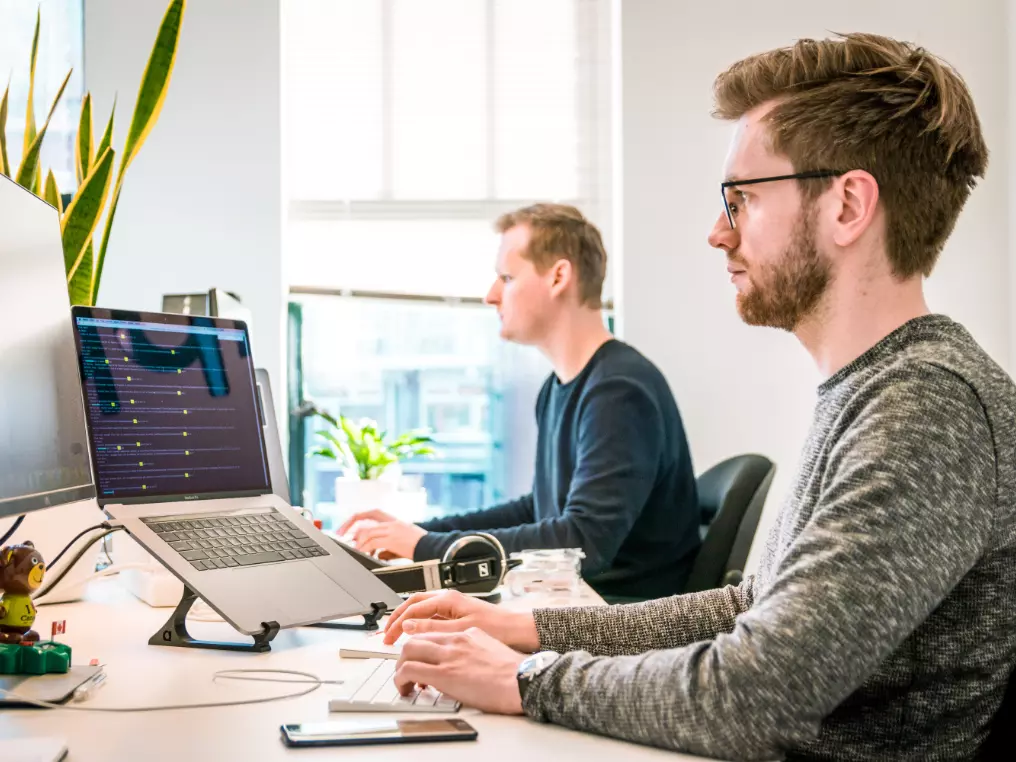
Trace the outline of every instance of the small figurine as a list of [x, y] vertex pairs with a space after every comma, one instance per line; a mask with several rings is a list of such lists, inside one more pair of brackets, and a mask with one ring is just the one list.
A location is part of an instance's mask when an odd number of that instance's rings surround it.
[[39, 641], [39, 634], [31, 629], [36, 617], [36, 610], [30, 595], [42, 585], [45, 569], [45, 563], [41, 555], [30, 541], [22, 544], [4, 547], [0, 551], [0, 591], [4, 592], [0, 600], [0, 643], [34, 643]]

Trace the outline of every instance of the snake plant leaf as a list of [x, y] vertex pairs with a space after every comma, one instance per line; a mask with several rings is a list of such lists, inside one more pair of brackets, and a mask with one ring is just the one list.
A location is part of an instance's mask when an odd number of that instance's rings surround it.
[[187, 0], [172, 0], [161, 23], [159, 31], [141, 82], [133, 116], [121, 158], [120, 166], [105, 227], [94, 268], [92, 295], [97, 296], [112, 227], [125, 172], [145, 141], [157, 121], [164, 102], [175, 63], [182, 19]]
[[[23, 163], [36, 136], [36, 127], [34, 111], [34, 90], [38, 45], [41, 21], [41, 6], [37, 11], [37, 17], [31, 50], [29, 77], [29, 87], [27, 95], [27, 100], [25, 126], [23, 146]], [[29, 187], [19, 181], [25, 188]]]
[[68, 283], [72, 282], [85, 256], [88, 243], [91, 241], [106, 199], [113, 174], [112, 170], [115, 153], [110, 147], [97, 161], [62, 217], [62, 239]]
[[116, 98], [115, 96], [109, 120], [94, 156], [100, 156], [111, 146], [113, 134], [114, 121], [116, 106]]
[[10, 178], [10, 169], [7, 151], [6, 138], [6, 127], [9, 99], [10, 80], [0, 102], [0, 173]]
[[75, 142], [75, 169], [77, 181], [79, 187], [88, 175], [94, 157], [93, 148], [93, 125], [90, 93], [86, 93], [82, 102], [77, 138]]
[[54, 113], [71, 76], [72, 71], [69, 71], [59, 89], [57, 93], [45, 122], [38, 132], [24, 156], [15, 181], [27, 189], [36, 192], [40, 184], [38, 168], [42, 143], [44, 139], [51, 119]]
[[94, 251], [93, 240], [89, 240], [77, 268], [68, 283], [68, 289], [70, 300], [72, 305], [95, 306], [92, 297], [92, 273], [94, 261]]
[[45, 201], [56, 208], [62, 214], [63, 210], [62, 199], [58, 189], [53, 171], [50, 169], [47, 176], [44, 188], [44, 193], [43, 197]]

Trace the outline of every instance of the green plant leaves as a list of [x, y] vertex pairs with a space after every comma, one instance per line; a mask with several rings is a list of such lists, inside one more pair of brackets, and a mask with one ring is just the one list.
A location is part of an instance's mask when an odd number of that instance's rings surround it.
[[[23, 143], [22, 156], [27, 156], [31, 145], [36, 137], [36, 128], [34, 110], [34, 88], [39, 36], [41, 23], [41, 5], [37, 12], [37, 19], [34, 32], [30, 58], [29, 85], [27, 96], [25, 127]], [[30, 187], [19, 181], [25, 188]]]
[[44, 193], [43, 197], [45, 201], [56, 208], [62, 214], [63, 210], [62, 199], [58, 189], [53, 171], [49, 169], [44, 187]]
[[16, 178], [16, 182], [26, 188], [38, 194], [39, 178], [39, 159], [42, 145], [51, 119], [72, 73], [69, 71], [59, 89], [56, 95], [46, 120], [42, 127], [36, 135], [23, 156]]
[[7, 151], [6, 136], [6, 126], [9, 102], [9, 98], [10, 82], [7, 86], [0, 102], [0, 173], [10, 178], [10, 168]]
[[391, 441], [386, 432], [380, 431], [375, 421], [363, 420], [358, 424], [340, 414], [337, 418], [314, 406], [314, 412], [332, 426], [331, 430], [320, 430], [315, 432], [329, 444], [314, 450], [310, 454], [336, 459], [349, 469], [355, 469], [360, 479], [376, 479], [391, 465], [407, 458], [434, 455], [436, 451], [429, 445], [434, 441], [427, 433], [419, 430], [407, 432]]
[[80, 186], [89, 173], [93, 157], [93, 125], [90, 93], [86, 93], [82, 102], [77, 137], [75, 141], [75, 169], [77, 181]]
[[[87, 253], [91, 254], [88, 245], [91, 241], [105, 203], [112, 177], [112, 169], [115, 153], [112, 148], [107, 148], [95, 165], [64, 214], [62, 221], [62, 236], [66, 270], [69, 284], [73, 281]], [[91, 302], [76, 301], [75, 304]]]

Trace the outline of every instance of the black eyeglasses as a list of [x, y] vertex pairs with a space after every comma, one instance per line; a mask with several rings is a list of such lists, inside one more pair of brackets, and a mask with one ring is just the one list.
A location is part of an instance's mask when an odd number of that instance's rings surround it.
[[731, 228], [737, 228], [725, 192], [726, 188], [740, 186], [787, 180], [797, 180], [836, 177], [845, 174], [846, 170], [817, 170], [807, 172], [752, 179], [721, 182], [721, 193], [727, 218]]

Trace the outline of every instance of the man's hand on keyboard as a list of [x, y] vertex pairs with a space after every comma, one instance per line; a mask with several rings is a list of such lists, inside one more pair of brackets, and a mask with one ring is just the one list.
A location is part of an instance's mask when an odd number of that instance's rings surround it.
[[366, 518], [352, 524], [353, 529], [351, 541], [356, 548], [365, 553], [372, 553], [383, 550], [397, 557], [413, 559], [416, 544], [427, 532], [414, 524], [396, 520], [386, 521]]
[[534, 619], [531, 613], [509, 611], [455, 591], [438, 591], [414, 594], [393, 612], [386, 623], [384, 641], [391, 646], [404, 632], [413, 636], [425, 633], [442, 633], [463, 632], [475, 627], [513, 648], [525, 652], [533, 652], [540, 647]]
[[347, 519], [339, 528], [337, 533], [340, 537], [346, 535], [353, 526], [359, 522], [364, 521], [370, 521], [382, 523], [396, 521], [396, 517], [381, 510], [375, 509], [356, 513]]
[[478, 628], [470, 628], [462, 633], [430, 633], [411, 638], [405, 644], [395, 672], [395, 683], [401, 695], [408, 695], [418, 687], [430, 686], [448, 697], [488, 713], [515, 715], [523, 713], [516, 672], [525, 656], [503, 644]]

